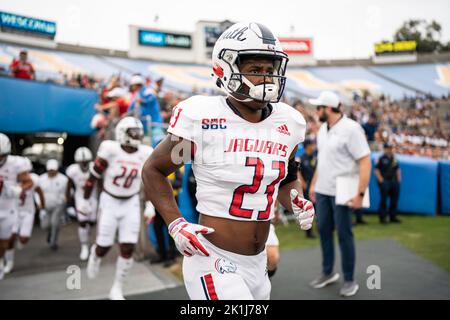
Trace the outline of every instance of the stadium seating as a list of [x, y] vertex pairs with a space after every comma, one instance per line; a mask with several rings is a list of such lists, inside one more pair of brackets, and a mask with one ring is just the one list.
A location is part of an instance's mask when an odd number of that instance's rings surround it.
[[389, 78], [426, 93], [430, 93], [436, 96], [447, 95], [450, 91], [450, 64], [445, 64], [441, 65], [435, 64], [424, 64], [420, 65], [387, 66], [369, 67]]
[[409, 96], [414, 96], [416, 92], [414, 92], [382, 78], [372, 73], [366, 68], [359, 66], [353, 66], [349, 67], [320, 67], [308, 68], [307, 70], [317, 77], [336, 84], [341, 90], [345, 90], [358, 89], [362, 91], [365, 90], [379, 93], [383, 93], [395, 99], [402, 99], [405, 94]]

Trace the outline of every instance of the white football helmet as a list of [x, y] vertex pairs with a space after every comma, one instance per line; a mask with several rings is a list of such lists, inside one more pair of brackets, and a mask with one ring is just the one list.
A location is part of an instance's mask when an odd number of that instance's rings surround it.
[[11, 152], [11, 144], [9, 138], [5, 134], [1, 133], [0, 134], [0, 166], [1, 166], [6, 162], [7, 158], [7, 157]]
[[93, 157], [91, 151], [86, 147], [79, 147], [75, 152], [74, 156], [75, 162], [79, 163], [82, 162], [87, 162], [92, 161]]
[[7, 155], [11, 153], [11, 144], [9, 138], [5, 134], [1, 133], [0, 134], [0, 155]]
[[136, 118], [128, 116], [120, 120], [115, 129], [115, 137], [118, 142], [122, 145], [127, 146], [138, 148], [141, 143], [144, 136], [144, 130], [141, 121]]
[[[212, 57], [213, 71], [212, 75], [215, 79], [217, 85], [224, 90], [228, 95], [232, 95], [235, 100], [246, 102], [252, 101], [269, 102], [277, 102], [281, 99], [284, 89], [286, 81], [285, 73], [288, 60], [287, 54], [283, 52], [280, 42], [267, 27], [261, 24], [252, 22], [248, 23], [241, 22], [233, 25], [223, 32], [215, 44]], [[243, 56], [262, 57], [274, 60], [274, 74], [270, 76], [266, 74], [244, 74], [239, 69], [240, 60]], [[265, 80], [270, 78], [272, 83], [264, 83], [256, 86], [245, 77], [250, 75], [252, 76], [262, 76]]]

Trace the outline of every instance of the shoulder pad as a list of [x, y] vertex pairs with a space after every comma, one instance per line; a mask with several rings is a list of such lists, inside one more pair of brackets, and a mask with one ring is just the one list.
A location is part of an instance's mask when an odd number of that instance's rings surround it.
[[279, 109], [283, 112], [285, 112], [297, 123], [305, 126], [306, 125], [306, 121], [301, 113], [297, 110], [291, 106], [285, 103], [281, 102], [277, 103]]
[[217, 106], [220, 101], [215, 97], [211, 97], [205, 96], [197, 95], [189, 98], [180, 102], [176, 107], [177, 108], [182, 109], [183, 115], [193, 120], [200, 119], [207, 114], [210, 116], [213, 111], [215, 106]]

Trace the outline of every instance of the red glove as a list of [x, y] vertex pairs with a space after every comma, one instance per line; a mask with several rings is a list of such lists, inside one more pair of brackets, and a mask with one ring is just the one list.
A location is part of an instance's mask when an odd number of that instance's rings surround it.
[[294, 215], [297, 219], [297, 221], [300, 226], [302, 230], [309, 230], [312, 226], [314, 218], [315, 212], [314, 207], [311, 201], [305, 199], [298, 196], [298, 191], [292, 188], [290, 194], [291, 199], [292, 207]]

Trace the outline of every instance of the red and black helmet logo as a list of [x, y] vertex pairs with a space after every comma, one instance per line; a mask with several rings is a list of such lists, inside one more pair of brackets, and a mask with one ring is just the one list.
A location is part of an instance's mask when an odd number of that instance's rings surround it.
[[214, 64], [213, 66], [213, 70], [214, 74], [218, 76], [220, 78], [222, 78], [224, 76], [224, 72], [222, 68], [217, 64]]

